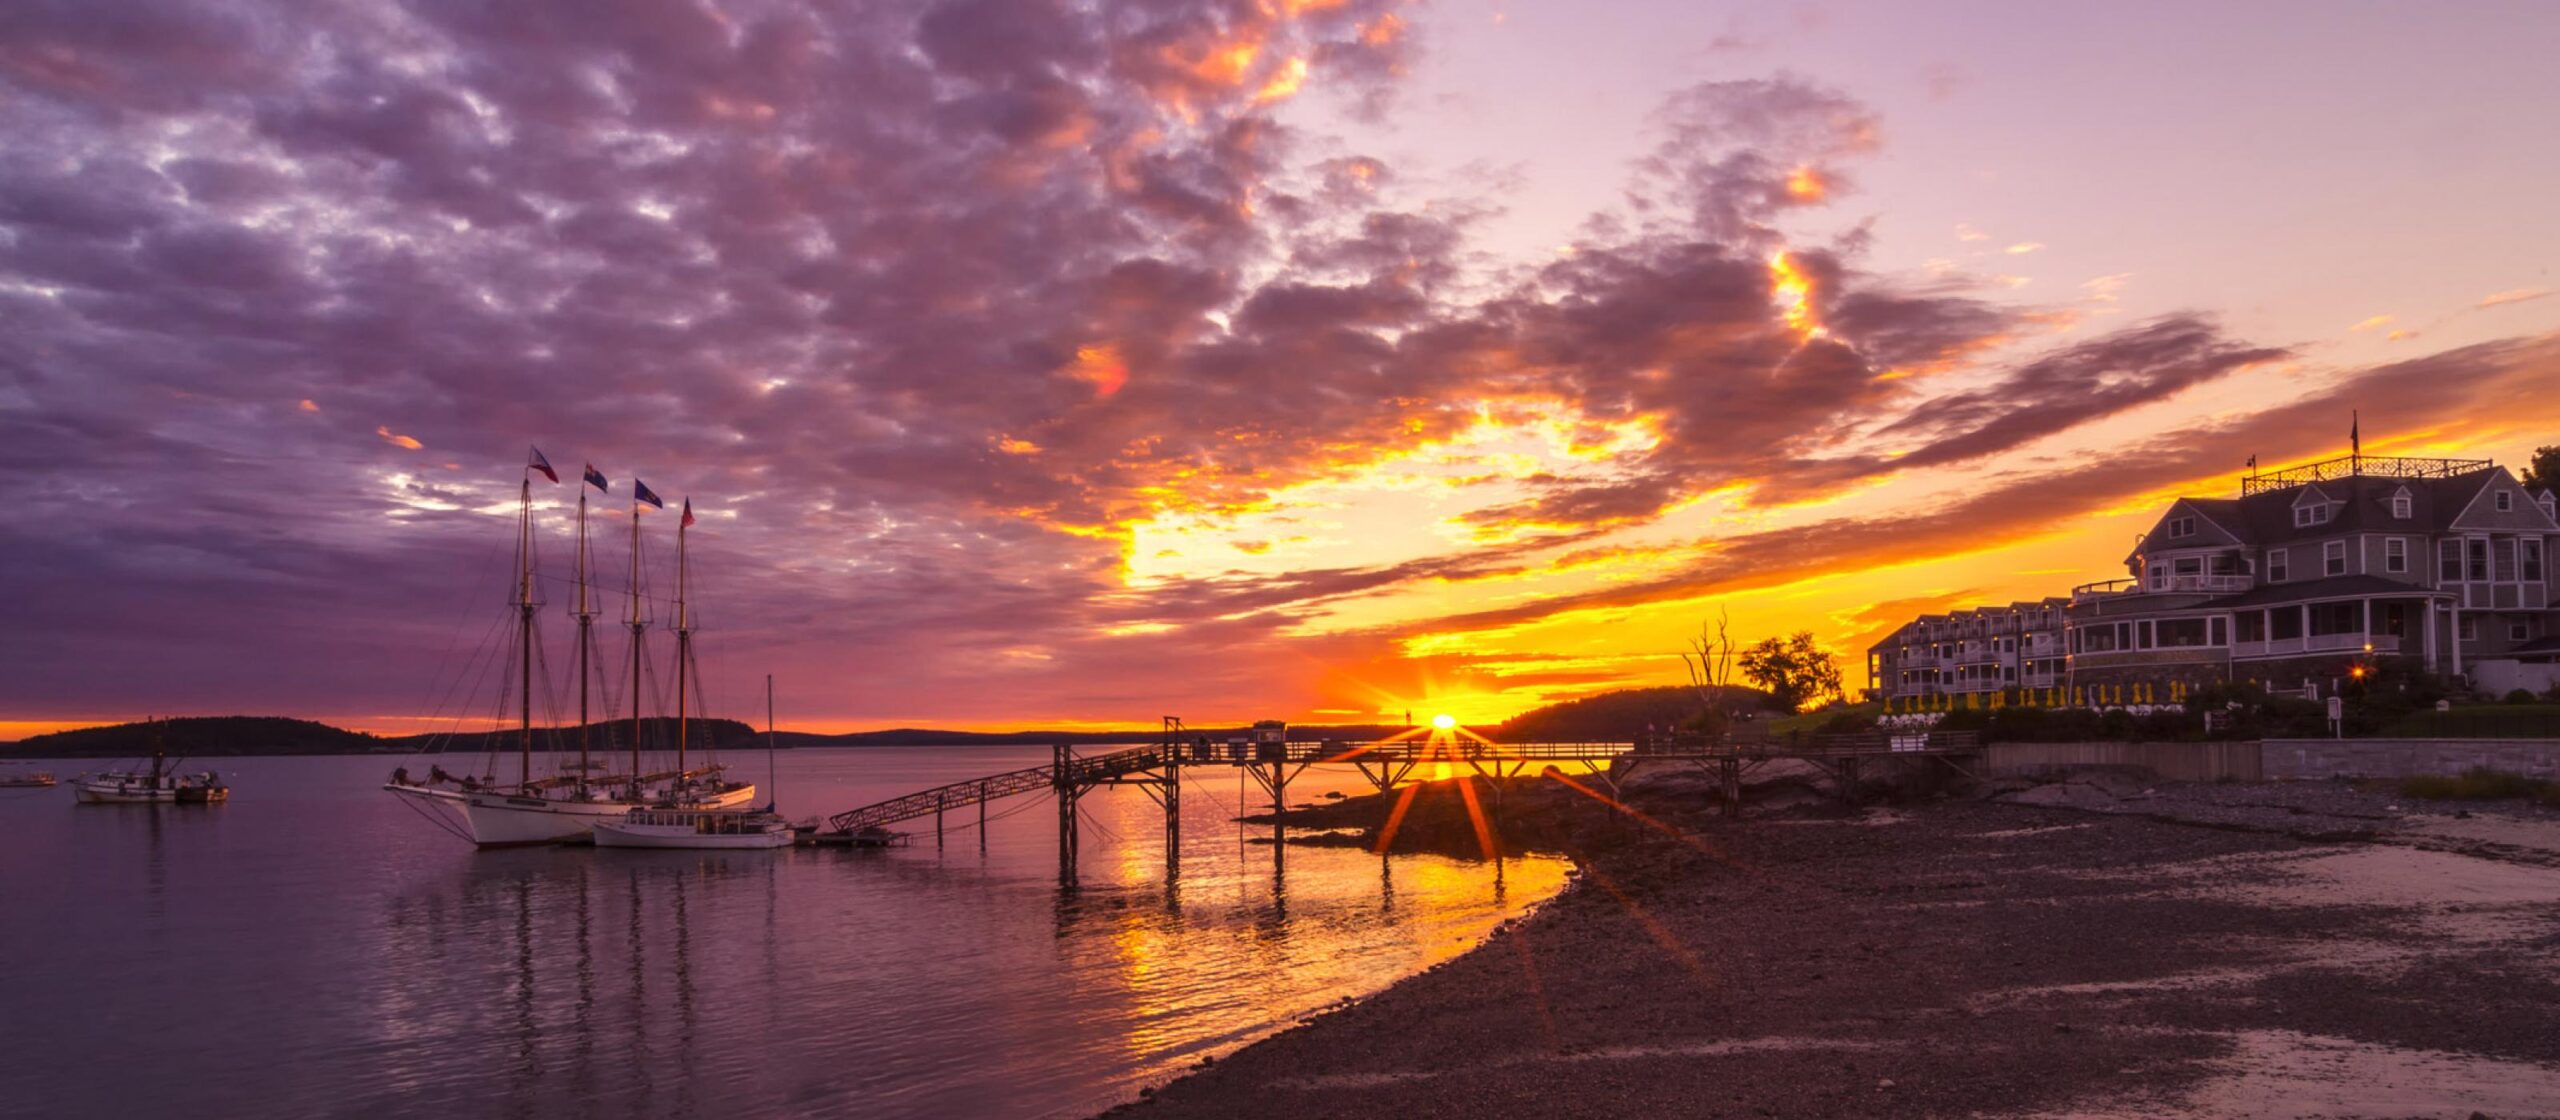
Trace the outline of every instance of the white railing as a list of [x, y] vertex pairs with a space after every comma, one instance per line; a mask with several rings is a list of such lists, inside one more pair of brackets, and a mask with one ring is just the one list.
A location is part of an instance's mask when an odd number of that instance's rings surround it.
[[2218, 575], [2214, 574], [2170, 575], [2146, 584], [2147, 590], [2156, 593], [2210, 593], [2247, 591], [2254, 585], [2253, 577], [2241, 574]]
[[2370, 643], [2371, 651], [2378, 654], [2395, 654], [2400, 651], [2402, 639], [2391, 635], [2366, 635], [2350, 633], [2258, 641], [2241, 641], [2232, 644], [2231, 651], [2234, 657], [2269, 657], [2311, 653], [2361, 651]]

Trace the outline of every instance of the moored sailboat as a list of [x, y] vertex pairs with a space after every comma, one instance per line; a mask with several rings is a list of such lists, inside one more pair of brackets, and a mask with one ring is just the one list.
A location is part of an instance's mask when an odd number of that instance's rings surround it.
[[593, 607], [588, 576], [586, 485], [610, 493], [606, 479], [590, 465], [580, 478], [577, 571], [578, 599], [572, 614], [578, 619], [580, 710], [578, 761], [554, 774], [535, 777], [532, 702], [536, 612], [531, 474], [538, 471], [556, 484], [558, 476], [535, 448], [521, 486], [515, 607], [519, 775], [513, 784], [448, 775], [438, 766], [424, 782], [414, 781], [402, 767], [383, 788], [399, 795], [459, 810], [468, 838], [483, 848], [583, 841], [596, 822], [620, 817], [639, 807], [715, 808], [745, 804], [755, 796], [753, 785], [721, 782], [717, 765], [687, 770], [680, 753], [675, 769], [651, 774], [643, 769], [641, 687], [648, 617], [640, 591], [640, 511], [643, 503], [663, 510], [663, 503], [634, 478], [629, 625], [632, 631], [631, 770], [626, 775], [596, 774], [600, 764], [589, 743], [595, 724], [589, 720]]

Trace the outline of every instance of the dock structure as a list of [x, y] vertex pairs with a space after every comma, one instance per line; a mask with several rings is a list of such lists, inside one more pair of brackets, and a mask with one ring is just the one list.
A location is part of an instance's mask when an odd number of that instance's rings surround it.
[[[1071, 876], [1080, 851], [1079, 801], [1103, 786], [1136, 786], [1163, 810], [1168, 875], [1177, 874], [1183, 770], [1196, 767], [1241, 768], [1267, 796], [1276, 821], [1286, 824], [1288, 786], [1311, 768], [1349, 766], [1381, 794], [1418, 781], [1438, 780], [1443, 765], [1460, 779], [1506, 779], [1534, 773], [1596, 778], [1613, 793], [1642, 767], [1695, 767], [1712, 778], [1725, 815], [1739, 815], [1743, 779], [1772, 763], [1802, 763], [1829, 780], [1842, 799], [1853, 799], [1866, 776], [1889, 767], [1943, 767], [1969, 777], [1965, 764], [1981, 752], [1974, 732], [1888, 731], [1742, 739], [1680, 735], [1611, 742], [1498, 743], [1468, 734], [1420, 730], [1372, 742], [1289, 740], [1284, 725], [1268, 720], [1246, 736], [1217, 741], [1190, 733], [1179, 718], [1167, 716], [1157, 742], [1081, 756], [1068, 744], [1055, 745], [1050, 764], [954, 782], [831, 815], [812, 842], [879, 832], [891, 825], [933, 817], [937, 847], [942, 843], [947, 813], [975, 808], [980, 846], [984, 847], [987, 804], [1044, 789], [1056, 795], [1061, 876]], [[1426, 763], [1434, 767], [1429, 775], [1415, 776]]]

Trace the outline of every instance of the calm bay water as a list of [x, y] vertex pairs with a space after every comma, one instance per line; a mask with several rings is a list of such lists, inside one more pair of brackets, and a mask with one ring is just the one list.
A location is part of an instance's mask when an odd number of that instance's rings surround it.
[[[1054, 802], [1040, 795], [996, 803], [982, 852], [974, 810], [953, 814], [940, 850], [929, 819], [908, 824], [915, 846], [891, 851], [641, 852], [562, 849], [476, 852], [376, 788], [396, 758], [214, 759], [236, 792], [220, 807], [74, 806], [68, 789], [0, 792], [0, 1117], [189, 1114], [256, 1117], [837, 1115], [923, 1117], [1081, 1115], [1345, 996], [1365, 994], [1473, 946], [1496, 924], [1560, 890], [1567, 867], [1550, 859], [1479, 863], [1364, 853], [1243, 843], [1234, 770], [1189, 770], [1179, 877], [1166, 880], [1161, 810], [1133, 788], [1090, 794], [1077, 884], [1059, 883]], [[807, 817], [958, 779], [1048, 762], [1045, 747], [782, 751], [779, 794], [785, 813]], [[1357, 775], [1310, 772], [1290, 788], [1293, 801], [1359, 788]], [[762, 782], [761, 755], [732, 760]], [[46, 764], [64, 777], [97, 761]]]

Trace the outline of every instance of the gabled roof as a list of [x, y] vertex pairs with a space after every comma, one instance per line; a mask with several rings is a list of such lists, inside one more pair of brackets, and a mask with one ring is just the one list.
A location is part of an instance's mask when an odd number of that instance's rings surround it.
[[[2374, 476], [2352, 476], [2220, 501], [2220, 505], [2236, 509], [2237, 525], [2225, 525], [2253, 546], [2261, 547], [2359, 532], [2442, 533], [2501, 470], [2493, 467], [2456, 476], [2437, 478], [2398, 478]], [[2315, 484], [2329, 499], [2344, 502], [2328, 522], [2307, 526], [2294, 526], [2292, 512], [2300, 498]], [[2411, 495], [2412, 516], [2406, 520], [2391, 517], [2392, 498], [2404, 489]]]

